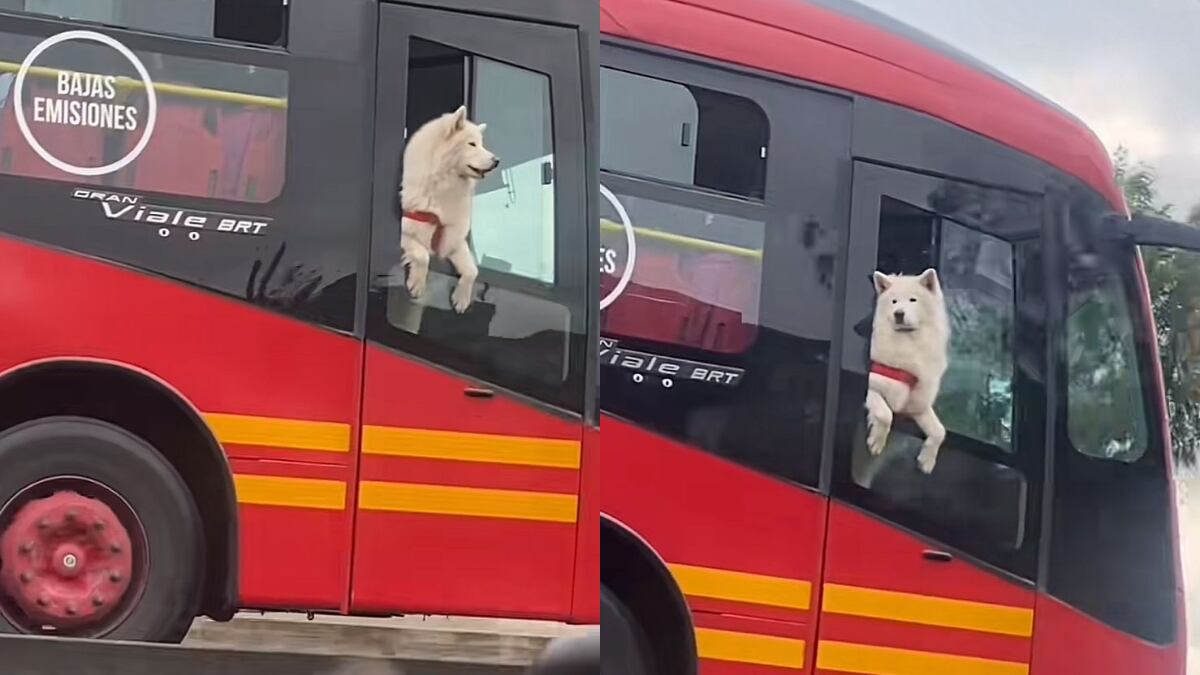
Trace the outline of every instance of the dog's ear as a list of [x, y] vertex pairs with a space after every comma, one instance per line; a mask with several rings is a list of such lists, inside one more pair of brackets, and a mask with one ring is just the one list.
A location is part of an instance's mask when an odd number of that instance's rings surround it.
[[940, 293], [940, 282], [935, 269], [929, 268], [924, 271], [918, 278], [919, 282], [930, 291], [936, 293]]
[[481, 123], [476, 126], [481, 134], [486, 130], [487, 124], [488, 123]]
[[467, 111], [465, 106], [460, 106], [454, 113], [453, 111], [448, 129], [449, 134], [453, 134], [461, 130], [464, 126], [466, 119], [466, 115]]
[[872, 276], [875, 289], [877, 293], [881, 293], [887, 290], [892, 283], [891, 277], [879, 271], [875, 271]]

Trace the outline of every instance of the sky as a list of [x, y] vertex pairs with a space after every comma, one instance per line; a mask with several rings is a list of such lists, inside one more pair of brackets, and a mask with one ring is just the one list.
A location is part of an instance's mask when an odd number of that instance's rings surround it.
[[1171, 214], [1182, 220], [1193, 205], [1200, 204], [1200, 43], [1200, 0], [968, 0], [954, 3], [946, 0], [858, 0], [973, 55], [1061, 105], [1087, 123], [1111, 151], [1123, 143], [1134, 159], [1144, 161], [1156, 168], [1161, 201], [1176, 205]]

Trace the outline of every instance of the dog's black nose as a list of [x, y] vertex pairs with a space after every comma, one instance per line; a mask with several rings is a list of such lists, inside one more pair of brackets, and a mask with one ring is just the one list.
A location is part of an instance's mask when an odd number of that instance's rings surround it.
[[897, 321], [904, 321], [905, 313], [903, 309], [899, 309], [894, 311], [894, 316]]
[[492, 167], [493, 169], [500, 165], [500, 160], [498, 157], [494, 157], [493, 160]]

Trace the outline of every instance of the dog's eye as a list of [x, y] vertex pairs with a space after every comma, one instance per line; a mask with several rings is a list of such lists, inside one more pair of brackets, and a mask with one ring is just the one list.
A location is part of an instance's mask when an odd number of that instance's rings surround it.
[[909, 302], [911, 303], [915, 303], [917, 301], [916, 298], [909, 298]]
[[468, 145], [472, 147], [477, 147], [477, 143], [475, 142], [469, 142]]
[[892, 304], [897, 304], [898, 300], [896, 299], [891, 300]]

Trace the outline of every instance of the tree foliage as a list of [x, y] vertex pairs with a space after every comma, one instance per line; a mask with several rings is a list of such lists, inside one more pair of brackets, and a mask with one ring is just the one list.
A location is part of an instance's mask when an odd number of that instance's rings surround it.
[[[1156, 247], [1143, 247], [1164, 377], [1174, 452], [1177, 465], [1195, 466], [1200, 441], [1200, 378], [1193, 373], [1200, 364], [1200, 254]], [[1126, 148], [1118, 147], [1113, 157], [1117, 180], [1132, 213], [1172, 217], [1173, 205], [1160, 203], [1156, 185], [1157, 175], [1153, 168], [1143, 162], [1133, 163]], [[1188, 213], [1187, 222], [1200, 227], [1200, 203]]]

